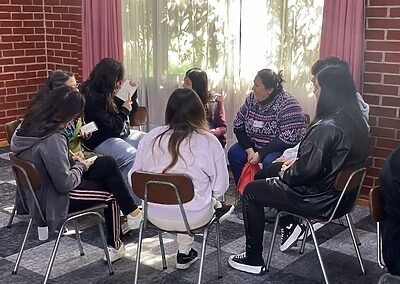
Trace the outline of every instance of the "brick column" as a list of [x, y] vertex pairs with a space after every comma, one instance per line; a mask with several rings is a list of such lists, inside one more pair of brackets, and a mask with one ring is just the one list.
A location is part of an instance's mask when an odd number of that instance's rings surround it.
[[400, 124], [399, 115], [400, 99], [399, 94], [400, 77], [399, 73], [400, 69], [400, 2], [396, 0], [367, 0], [366, 12], [365, 49], [364, 58], [365, 62], [364, 79], [364, 99], [370, 106], [371, 144], [371, 154], [372, 158], [368, 169], [362, 193], [366, 199], [370, 188], [377, 185], [379, 174], [385, 160], [394, 148], [400, 146]]

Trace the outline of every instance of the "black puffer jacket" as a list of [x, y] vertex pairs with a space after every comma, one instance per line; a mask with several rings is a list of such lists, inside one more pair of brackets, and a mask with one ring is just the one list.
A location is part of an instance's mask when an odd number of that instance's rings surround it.
[[310, 215], [310, 217], [328, 217], [332, 212], [340, 194], [334, 188], [335, 179], [339, 171], [351, 165], [364, 165], [368, 157], [368, 130], [366, 124], [360, 120], [360, 125], [351, 120], [351, 117], [342, 111], [338, 111], [314, 124], [309, 130], [299, 147], [298, 158], [291, 168], [285, 171], [279, 180], [276, 180], [276, 185], [285, 190], [293, 191], [290, 193], [296, 195], [302, 201], [297, 204], [291, 204], [300, 212]]

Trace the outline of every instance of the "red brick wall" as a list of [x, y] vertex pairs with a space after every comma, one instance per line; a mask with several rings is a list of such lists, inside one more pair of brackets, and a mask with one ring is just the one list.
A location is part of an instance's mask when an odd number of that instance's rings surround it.
[[366, 102], [370, 104], [370, 120], [372, 139], [371, 149], [373, 158], [368, 169], [364, 185], [363, 193], [366, 193], [369, 188], [376, 185], [380, 170], [385, 160], [394, 148], [400, 145], [400, 95], [399, 91], [400, 79], [400, 2], [397, 0], [367, 0], [366, 11], [365, 48], [364, 58], [365, 62], [364, 85], [364, 97]]
[[56, 69], [62, 69], [76, 73], [77, 75], [82, 73], [81, 19], [81, 0], [0, 0], [0, 143], [5, 140], [4, 124], [23, 115], [31, 97], [38, 89], [48, 75], [48, 71]]

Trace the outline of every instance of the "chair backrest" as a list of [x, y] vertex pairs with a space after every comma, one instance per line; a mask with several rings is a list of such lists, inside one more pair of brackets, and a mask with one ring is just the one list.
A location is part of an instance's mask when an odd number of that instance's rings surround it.
[[177, 193], [179, 194], [179, 198], [182, 204], [188, 202], [194, 198], [194, 190], [192, 180], [188, 176], [181, 174], [161, 174], [142, 172], [138, 171], [133, 173], [131, 177], [132, 181], [132, 187], [135, 195], [144, 200], [145, 200], [147, 193], [147, 200], [150, 202], [162, 204], [179, 204]]
[[8, 143], [10, 144], [11, 142], [12, 135], [13, 135], [15, 131], [18, 126], [22, 121], [21, 117], [20, 119], [15, 120], [7, 123], [5, 125], [5, 131]]
[[330, 221], [334, 218], [338, 218], [344, 215], [353, 211], [355, 207], [357, 199], [361, 190], [362, 185], [366, 172], [366, 168], [359, 165], [354, 165], [346, 168], [340, 171], [337, 175], [335, 181], [335, 190], [341, 192], [341, 194], [329, 220]]
[[130, 126], [137, 127], [147, 124], [148, 120], [148, 110], [146, 106], [139, 106], [136, 112], [131, 114], [130, 117]]
[[41, 185], [40, 178], [37, 170], [35, 166], [32, 162], [20, 159], [15, 154], [11, 153], [10, 158], [11, 165], [15, 174], [16, 181], [18, 182], [22, 190], [28, 190], [30, 186], [33, 191], [39, 190]]
[[24, 208], [28, 208], [24, 199], [24, 197], [28, 198], [32, 198], [36, 208], [36, 210], [44, 223], [46, 222], [42, 212], [37, 198], [35, 194], [35, 191], [39, 190], [41, 186], [40, 176], [35, 166], [32, 162], [20, 159], [15, 154], [11, 153], [10, 158], [11, 165], [13, 170], [17, 185], [17, 192], [18, 196], [24, 207]]
[[143, 206], [144, 216], [144, 226], [146, 226], [148, 217], [147, 208], [149, 202], [161, 204], [172, 205], [174, 204], [179, 206], [183, 222], [185, 225], [186, 233], [192, 236], [193, 235], [184, 209], [183, 204], [192, 200], [194, 196], [194, 189], [192, 181], [188, 176], [181, 174], [160, 174], [141, 172], [134, 172], [131, 177], [133, 191], [138, 197], [144, 200]]
[[380, 222], [382, 219], [384, 211], [384, 200], [381, 189], [378, 185], [378, 187], [374, 187], [370, 189], [369, 196], [369, 204], [370, 214], [372, 219], [377, 222]]

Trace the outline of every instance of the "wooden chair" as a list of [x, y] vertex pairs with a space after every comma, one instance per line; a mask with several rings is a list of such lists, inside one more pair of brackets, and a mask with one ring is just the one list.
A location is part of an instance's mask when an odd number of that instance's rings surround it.
[[[218, 274], [218, 278], [222, 278], [221, 258], [220, 235], [220, 222], [214, 217], [204, 226], [197, 228], [191, 228], [187, 219], [183, 205], [193, 199], [194, 195], [194, 190], [192, 180], [185, 175], [179, 174], [157, 174], [141, 172], [134, 172], [131, 177], [132, 179], [132, 187], [135, 194], [140, 198], [144, 200], [143, 207], [144, 217], [140, 226], [139, 237], [137, 249], [135, 277], [134, 283], [138, 283], [138, 277], [140, 262], [140, 256], [142, 248], [143, 235], [146, 229], [154, 229], [158, 231], [163, 266], [163, 270], [167, 268], [164, 248], [162, 236], [162, 232], [179, 233], [187, 234], [191, 236], [198, 234], [203, 235], [202, 249], [201, 253], [198, 283], [201, 283], [206, 247], [206, 243], [209, 229], [214, 223], [216, 226], [217, 252]], [[148, 202], [170, 205], [179, 205], [181, 214], [186, 230], [182, 232], [172, 231], [167, 231], [160, 228], [151, 223], [148, 219]]]
[[[363, 274], [365, 275], [365, 271], [361, 257], [354, 226], [350, 216], [350, 213], [354, 210], [358, 196], [359, 195], [366, 171], [366, 167], [355, 166], [351, 166], [339, 172], [335, 181], [335, 189], [341, 193], [337, 203], [330, 217], [324, 220], [316, 219], [285, 211], [280, 211], [277, 215], [266, 265], [267, 272], [269, 270], [275, 239], [280, 217], [284, 215], [291, 215], [296, 217], [306, 224], [306, 230], [304, 236], [307, 236], [309, 231], [311, 231], [311, 233], [322, 271], [326, 283], [329, 283], [320, 252], [318, 243], [315, 234], [315, 232], [312, 225], [317, 222], [322, 223], [328, 223], [345, 215], [359, 263]], [[300, 253], [304, 252], [306, 237], [304, 237], [300, 249]], [[345, 204], [341, 203], [343, 199], [347, 199]], [[346, 194], [354, 193], [351, 195], [346, 195]], [[348, 196], [352, 198], [344, 198]]]
[[385, 265], [384, 264], [382, 250], [382, 238], [380, 230], [380, 222], [382, 219], [384, 211], [384, 200], [381, 189], [378, 185], [378, 187], [374, 187], [370, 189], [369, 196], [369, 205], [370, 213], [372, 220], [376, 222], [377, 230], [376, 228], [377, 248], [377, 262], [379, 266], [383, 269]]
[[9, 144], [11, 143], [11, 139], [16, 129], [22, 121], [22, 118], [20, 118], [15, 120], [14, 120], [5, 124], [5, 131], [7, 140]]
[[135, 113], [131, 113], [129, 118], [130, 120], [130, 126], [133, 127], [138, 127], [139, 131], [143, 131], [143, 126], [147, 124], [148, 120], [148, 110], [146, 106], [139, 106], [137, 111]]
[[[5, 131], [7, 140], [10, 145], [11, 143], [11, 139], [16, 129], [22, 121], [22, 117], [18, 119], [14, 120], [5, 124]], [[6, 227], [9, 228], [11, 227], [12, 223], [16, 213], [16, 206], [14, 205], [9, 221]]]
[[[12, 274], [16, 274], [19, 266], [29, 233], [32, 227], [33, 220], [32, 216], [33, 212], [37, 213], [41, 220], [41, 223], [46, 224], [46, 220], [42, 212], [37, 197], [36, 199], [35, 191], [39, 190], [41, 186], [40, 176], [36, 168], [33, 163], [17, 158], [14, 154], [10, 154], [10, 160], [17, 184], [17, 194], [21, 197], [21, 201], [30, 200], [31, 208], [29, 208], [30, 212], [30, 219], [25, 234]], [[113, 271], [109, 255], [105, 236], [102, 223], [104, 222], [104, 217], [97, 211], [107, 208], [106, 204], [100, 203], [102, 204], [95, 205], [80, 211], [74, 212], [69, 214], [59, 230], [57, 238], [52, 251], [45, 275], [44, 284], [48, 281], [58, 248], [61, 236], [62, 236], [68, 222], [73, 222], [75, 226], [75, 231], [81, 256], [85, 254], [82, 246], [77, 223], [77, 219], [88, 215], [93, 216], [96, 221], [103, 244], [103, 248], [106, 256], [110, 275], [112, 275]]]

